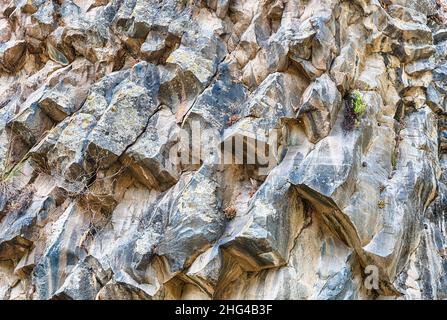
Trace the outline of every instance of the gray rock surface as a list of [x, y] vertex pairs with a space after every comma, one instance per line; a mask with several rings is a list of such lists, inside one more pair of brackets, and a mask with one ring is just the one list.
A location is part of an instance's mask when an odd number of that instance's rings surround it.
[[64, 0], [0, 1], [0, 299], [443, 299], [447, 299], [447, 4], [445, 0], [309, 0], [209, 0], [205, 1], [149, 0]]

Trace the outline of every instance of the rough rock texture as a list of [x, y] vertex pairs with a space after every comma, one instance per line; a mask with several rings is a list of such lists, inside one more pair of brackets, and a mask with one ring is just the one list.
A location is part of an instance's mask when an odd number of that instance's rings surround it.
[[[16, 1], [0, 0], [0, 299], [447, 299], [447, 5], [444, 0], [43, 0]], [[201, 142], [194, 140], [197, 126], [209, 133]], [[366, 110], [354, 111], [356, 93]], [[225, 147], [240, 140], [244, 149]]]

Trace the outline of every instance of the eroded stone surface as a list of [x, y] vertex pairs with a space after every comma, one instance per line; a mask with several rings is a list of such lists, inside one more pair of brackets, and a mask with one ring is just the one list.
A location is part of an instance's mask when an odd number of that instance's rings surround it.
[[[444, 0], [396, 0], [378, 1], [300, 0], [119, 1], [0, 1], [0, 276], [0, 299], [424, 299], [447, 298], [446, 183], [447, 122], [445, 118], [447, 83], [447, 7]], [[376, 269], [377, 281], [371, 283], [367, 275]], [[208, 131], [197, 141], [196, 128]]]

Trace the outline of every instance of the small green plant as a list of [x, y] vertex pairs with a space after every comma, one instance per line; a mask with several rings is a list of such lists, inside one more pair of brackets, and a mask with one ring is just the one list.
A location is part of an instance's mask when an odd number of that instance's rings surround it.
[[346, 97], [344, 101], [345, 106], [344, 115], [344, 120], [342, 125], [344, 132], [348, 132], [359, 126], [360, 122], [360, 118], [366, 111], [366, 104], [363, 99], [361, 93], [357, 90], [355, 90]]
[[391, 155], [391, 162], [393, 170], [396, 170], [397, 160], [397, 152], [393, 151]]
[[366, 110], [366, 105], [362, 98], [361, 93], [357, 90], [355, 90], [352, 94], [353, 108], [355, 113], [359, 116], [364, 114]]
[[25, 161], [28, 157], [27, 153], [20, 161], [14, 164], [10, 159], [10, 158], [5, 159], [4, 163], [4, 167], [0, 174], [0, 181], [5, 182], [16, 176], [18, 172], [22, 169]]

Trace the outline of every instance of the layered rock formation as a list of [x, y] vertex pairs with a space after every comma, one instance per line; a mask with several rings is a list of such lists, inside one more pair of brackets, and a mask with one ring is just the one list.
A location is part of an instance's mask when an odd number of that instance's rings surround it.
[[447, 204], [447, 46], [446, 4], [440, 0], [150, 0], [0, 0], [0, 299], [447, 299], [447, 229], [445, 209]]

